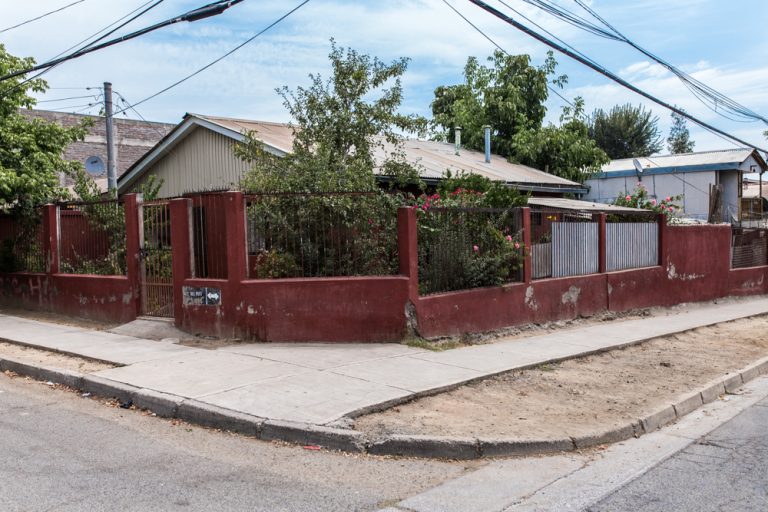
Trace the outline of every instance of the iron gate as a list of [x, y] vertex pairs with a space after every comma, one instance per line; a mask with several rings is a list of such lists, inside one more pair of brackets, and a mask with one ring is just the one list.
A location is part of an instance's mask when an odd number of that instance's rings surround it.
[[141, 314], [147, 316], [174, 318], [174, 312], [172, 266], [171, 231], [170, 209], [167, 201], [147, 202], [141, 206], [143, 234], [141, 241]]

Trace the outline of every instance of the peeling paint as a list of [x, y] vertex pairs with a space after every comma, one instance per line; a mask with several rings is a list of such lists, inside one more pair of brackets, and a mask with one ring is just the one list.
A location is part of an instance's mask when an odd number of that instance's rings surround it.
[[[607, 285], [607, 291], [608, 295], [611, 295], [613, 291], [613, 287], [609, 282]], [[620, 284], [623, 286], [623, 283]]]
[[677, 273], [675, 265], [670, 262], [667, 267], [667, 276], [669, 280], [691, 281], [705, 277], [705, 274], [679, 274]]
[[570, 286], [568, 290], [562, 294], [561, 301], [564, 304], [574, 304], [574, 305], [578, 302], [581, 291], [581, 289], [574, 286]]
[[538, 304], [534, 296], [534, 290], [533, 286], [528, 286], [526, 289], [524, 302], [527, 307], [534, 311], [538, 310]]
[[247, 312], [249, 315], [253, 315], [256, 314], [256, 311], [253, 305], [248, 305]]
[[132, 294], [131, 292], [127, 292], [129, 293], [122, 294], [122, 303], [125, 305], [130, 305], [132, 298]]

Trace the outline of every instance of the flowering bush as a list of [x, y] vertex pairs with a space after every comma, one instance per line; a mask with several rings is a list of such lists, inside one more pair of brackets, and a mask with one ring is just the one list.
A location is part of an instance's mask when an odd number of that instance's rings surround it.
[[668, 196], [660, 200], [649, 197], [647, 189], [642, 183], [638, 183], [632, 192], [617, 198], [613, 204], [620, 206], [651, 210], [657, 213], [662, 213], [669, 217], [673, 217], [681, 211], [681, 207], [677, 203], [682, 199], [682, 195]]

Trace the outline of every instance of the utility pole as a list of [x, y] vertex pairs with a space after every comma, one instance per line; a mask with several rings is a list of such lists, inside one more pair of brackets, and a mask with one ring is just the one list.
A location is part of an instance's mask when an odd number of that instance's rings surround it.
[[116, 149], [114, 137], [113, 118], [112, 84], [108, 82], [104, 82], [104, 97], [105, 105], [106, 127], [107, 159], [107, 168], [108, 190], [110, 194], [117, 195], [116, 170]]

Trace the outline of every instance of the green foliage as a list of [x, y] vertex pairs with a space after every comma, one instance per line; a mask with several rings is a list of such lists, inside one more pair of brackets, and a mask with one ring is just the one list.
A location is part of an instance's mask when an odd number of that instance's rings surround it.
[[683, 195], [671, 196], [658, 200], [649, 196], [648, 191], [642, 183], [637, 183], [632, 192], [628, 192], [626, 195], [617, 197], [613, 204], [620, 206], [644, 209], [664, 214], [669, 218], [673, 218], [680, 212], [681, 208], [678, 203], [682, 199]]
[[544, 103], [548, 97], [548, 87], [551, 76], [553, 85], [562, 87], [567, 81], [567, 76], [554, 77], [557, 64], [551, 52], [541, 67], [531, 66], [529, 55], [507, 55], [497, 50], [488, 60], [492, 64], [483, 67], [474, 56], [469, 58], [464, 70], [465, 82], [459, 85], [441, 86], [436, 89], [432, 108], [434, 125], [439, 131], [436, 138], [454, 142], [456, 127], [462, 127], [462, 145], [480, 151], [484, 150], [483, 125], [491, 126], [491, 146], [494, 153], [506, 157], [511, 161], [534, 167], [574, 181], [583, 181], [589, 173], [608, 161], [607, 156], [589, 139], [583, 113], [583, 100], [577, 97], [575, 109], [565, 108], [560, 126], [542, 126], [546, 111]]
[[667, 139], [668, 148], [671, 154], [691, 153], [694, 150], [695, 142], [690, 139], [690, 134], [687, 125], [686, 118], [676, 112], [672, 112], [671, 115], [673, 123], [670, 129], [670, 133]]
[[649, 156], [660, 151], [663, 147], [658, 125], [658, 117], [652, 116], [652, 112], [645, 109], [643, 105], [634, 106], [630, 104], [614, 106], [607, 114], [603, 109], [598, 109], [593, 112], [589, 128], [589, 134], [597, 144], [612, 159], [628, 158], [642, 156]]
[[[25, 76], [3, 81], [0, 85], [0, 207], [13, 208], [30, 214], [31, 207], [68, 197], [67, 191], [60, 183], [60, 172], [71, 177], [84, 172], [79, 162], [68, 161], [63, 158], [64, 151], [70, 143], [84, 138], [89, 124], [84, 122], [77, 126], [68, 128], [40, 119], [28, 119], [20, 113], [20, 109], [33, 107], [36, 101], [30, 96], [30, 92], [44, 92], [47, 88], [46, 82], [38, 78], [23, 84]], [[0, 75], [32, 66], [35, 61], [30, 58], [18, 58], [8, 53], [0, 43]]]
[[477, 206], [492, 208], [506, 208], [526, 205], [529, 196], [516, 189], [506, 186], [503, 182], [495, 181], [480, 175], [461, 172], [455, 175], [447, 171], [438, 185], [437, 191], [441, 199], [446, 200], [457, 195], [457, 191], [465, 191], [480, 192], [476, 196]]
[[[235, 145], [235, 154], [254, 166], [243, 179], [241, 187], [249, 192], [314, 192], [371, 191], [377, 188], [374, 170], [379, 164], [383, 174], [390, 176], [395, 184], [419, 183], [418, 170], [406, 162], [402, 149], [403, 133], [424, 133], [426, 121], [415, 116], [399, 114], [398, 110], [402, 101], [401, 77], [407, 68], [408, 59], [402, 58], [388, 64], [352, 49], [340, 50], [332, 39], [329, 57], [333, 71], [332, 77], [325, 81], [320, 75], [310, 74], [311, 85], [294, 90], [284, 87], [277, 90], [295, 123], [293, 148], [290, 154], [283, 156], [274, 155], [258, 139], [258, 133], [249, 133], [244, 143]], [[373, 159], [376, 152], [385, 154], [383, 161]]]
[[151, 174], [133, 191], [142, 194], [143, 201], [152, 201], [159, 198], [160, 190], [164, 183], [164, 179], [160, 178], [153, 174]]

